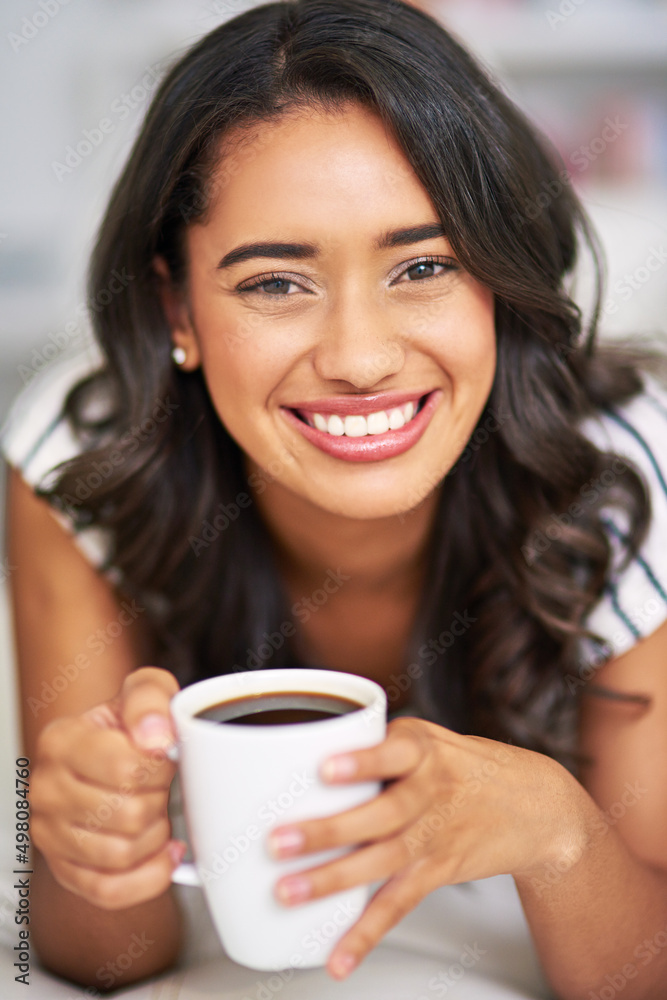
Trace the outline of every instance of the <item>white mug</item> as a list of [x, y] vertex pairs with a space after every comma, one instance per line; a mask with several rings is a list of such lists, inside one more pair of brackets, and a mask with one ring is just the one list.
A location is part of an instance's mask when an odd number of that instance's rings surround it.
[[[262, 971], [323, 966], [342, 935], [360, 916], [369, 898], [367, 885], [286, 907], [274, 897], [275, 882], [284, 874], [315, 867], [347, 852], [342, 848], [278, 861], [268, 852], [267, 837], [271, 828], [294, 821], [332, 815], [357, 806], [378, 794], [380, 782], [357, 782], [329, 786], [318, 777], [318, 766], [330, 755], [376, 745], [384, 740], [386, 727], [386, 694], [377, 683], [357, 675], [318, 669], [271, 669], [224, 675], [197, 682], [177, 693], [170, 704], [179, 743], [173, 755], [179, 762], [186, 822], [195, 864], [181, 864], [171, 877], [174, 882], [202, 887], [219, 937], [230, 958], [243, 965]], [[196, 718], [197, 714], [219, 703], [248, 696], [281, 692], [307, 692], [345, 698], [360, 704], [361, 709], [317, 721], [276, 725], [233, 725]]]

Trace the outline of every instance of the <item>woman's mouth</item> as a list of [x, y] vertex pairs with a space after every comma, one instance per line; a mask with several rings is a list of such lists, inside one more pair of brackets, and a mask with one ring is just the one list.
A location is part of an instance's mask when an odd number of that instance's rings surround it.
[[[361, 403], [349, 396], [342, 402], [332, 401], [331, 409], [339, 412], [327, 412], [326, 401], [316, 409], [305, 406], [281, 408], [292, 426], [296, 426], [309, 441], [330, 455], [349, 461], [375, 461], [397, 455], [409, 449], [423, 434], [442, 395], [442, 391], [436, 389], [396, 405], [380, 408], [382, 396], [368, 398]], [[366, 412], [353, 412], [355, 407]]]

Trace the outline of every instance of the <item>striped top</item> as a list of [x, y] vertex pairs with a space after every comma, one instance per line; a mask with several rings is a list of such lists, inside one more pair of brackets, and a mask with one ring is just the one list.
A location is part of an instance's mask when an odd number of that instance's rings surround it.
[[[615, 410], [584, 422], [581, 429], [598, 448], [618, 454], [598, 478], [581, 486], [579, 501], [557, 516], [544, 533], [537, 531], [523, 551], [527, 559], [533, 558], [559, 536], [560, 525], [573, 522], [610, 489], [626, 469], [623, 459], [630, 459], [647, 484], [652, 506], [651, 524], [639, 554], [626, 567], [621, 567], [627, 519], [623, 511], [609, 509], [603, 514], [614, 556], [603, 596], [586, 621], [590, 629], [607, 641], [614, 656], [627, 651], [640, 639], [654, 632], [667, 618], [667, 389], [647, 375], [644, 392]], [[76, 455], [80, 446], [60, 411], [68, 388], [100, 365], [100, 356], [93, 346], [84, 351], [63, 359], [36, 376], [18, 396], [0, 433], [0, 450], [8, 462], [20, 471], [27, 484], [35, 488], [58, 463]], [[54, 511], [54, 515], [73, 536], [76, 544], [94, 566], [100, 567], [108, 550], [108, 536], [98, 528], [81, 528], [74, 533], [71, 518]], [[116, 580], [113, 568], [108, 575]]]

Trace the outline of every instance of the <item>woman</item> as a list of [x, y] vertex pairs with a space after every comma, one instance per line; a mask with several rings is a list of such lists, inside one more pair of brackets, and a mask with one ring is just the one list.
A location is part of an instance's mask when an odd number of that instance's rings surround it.
[[[286, 906], [374, 879], [385, 883], [329, 959], [329, 973], [342, 980], [404, 915], [436, 888], [505, 873], [513, 875], [545, 973], [561, 999], [595, 995], [625, 966], [625, 997], [658, 997], [667, 969], [667, 949], [640, 968], [634, 946], [667, 926], [665, 721], [667, 464], [653, 446], [664, 438], [667, 396], [629, 360], [594, 347], [597, 309], [587, 332], [563, 285], [577, 258], [577, 233], [595, 245], [573, 191], [543, 198], [560, 169], [555, 156], [463, 50], [427, 16], [395, 0], [300, 0], [257, 7], [210, 33], [173, 67], [156, 96], [104, 219], [90, 272], [91, 315], [103, 355], [101, 372], [81, 381], [76, 367], [31, 390], [7, 431], [14, 598], [26, 753], [32, 758], [32, 836], [40, 853], [33, 897], [33, 940], [48, 967], [75, 980], [99, 986], [99, 964], [139, 926], [155, 944], [137, 959], [122, 983], [165, 969], [178, 951], [182, 922], [168, 884], [184, 845], [171, 837], [166, 804], [174, 767], [159, 753], [172, 739], [168, 700], [182, 683], [236, 669], [306, 663], [368, 675], [386, 686], [393, 718], [383, 745], [330, 762], [327, 780], [381, 779], [388, 783], [375, 802], [332, 819], [275, 829], [270, 842], [277, 856], [303, 854], [304, 875], [278, 881], [276, 895]], [[337, 845], [361, 845], [336, 862], [309, 870], [308, 853]], [[641, 790], [622, 818], [604, 821], [628, 784]]]

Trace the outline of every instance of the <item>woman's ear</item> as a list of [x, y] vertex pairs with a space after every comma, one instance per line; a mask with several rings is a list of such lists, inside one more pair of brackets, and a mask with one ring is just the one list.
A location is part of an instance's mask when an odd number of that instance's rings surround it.
[[185, 360], [179, 363], [178, 367], [187, 371], [192, 371], [199, 367], [201, 359], [197, 338], [193, 327], [187, 302], [184, 294], [175, 288], [168, 265], [164, 257], [157, 255], [152, 260], [153, 269], [158, 278], [159, 286], [159, 293], [166, 319], [170, 328], [173, 347], [181, 348], [185, 353]]

